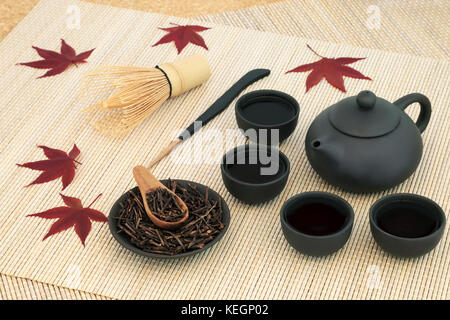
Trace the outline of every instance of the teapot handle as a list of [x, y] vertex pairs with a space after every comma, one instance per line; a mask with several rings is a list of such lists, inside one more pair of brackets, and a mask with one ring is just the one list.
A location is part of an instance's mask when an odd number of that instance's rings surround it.
[[420, 103], [420, 113], [418, 118], [416, 122], [416, 125], [421, 134], [425, 130], [429, 122], [431, 115], [431, 104], [429, 100], [425, 95], [418, 93], [411, 93], [395, 101], [394, 104], [400, 108], [400, 109], [404, 110], [410, 105], [416, 102]]

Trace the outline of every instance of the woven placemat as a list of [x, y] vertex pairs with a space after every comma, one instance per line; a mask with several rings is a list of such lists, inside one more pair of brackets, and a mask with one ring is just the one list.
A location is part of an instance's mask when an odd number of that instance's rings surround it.
[[[370, 204], [387, 192], [368, 195], [355, 195], [330, 187], [315, 175], [304, 156], [303, 141], [308, 124], [325, 107], [346, 96], [323, 82], [306, 95], [303, 75], [284, 75], [285, 71], [300, 64], [314, 61], [315, 57], [307, 50], [305, 40], [208, 24], [214, 28], [204, 33], [210, 51], [190, 46], [182, 53], [204, 52], [213, 67], [213, 75], [208, 84], [170, 102], [124, 139], [114, 140], [100, 135], [87, 124], [86, 116], [80, 114], [76, 95], [79, 79], [86, 68], [105, 63], [129, 64], [150, 66], [160, 61], [176, 59], [176, 52], [171, 44], [154, 48], [149, 46], [162, 34], [155, 28], [173, 22], [186, 24], [186, 20], [86, 4], [79, 4], [88, 24], [77, 31], [65, 29], [65, 12], [69, 1], [43, 1], [7, 38], [0, 46], [2, 78], [0, 85], [1, 98], [6, 104], [1, 110], [1, 132], [0, 159], [1, 171], [0, 198], [6, 204], [4, 220], [0, 227], [1, 241], [0, 273], [117, 298], [444, 298], [448, 298], [448, 231], [435, 251], [417, 260], [395, 259], [382, 252], [371, 238], [366, 215]], [[264, 205], [246, 206], [233, 199], [224, 189], [217, 164], [176, 165], [169, 158], [154, 170], [157, 176], [190, 179], [209, 185], [224, 196], [232, 211], [232, 223], [226, 236], [217, 246], [195, 257], [169, 262], [149, 260], [131, 254], [114, 242], [106, 225], [95, 224], [84, 249], [73, 231], [67, 231], [40, 242], [51, 222], [24, 216], [59, 205], [60, 184], [56, 182], [24, 189], [36, 174], [14, 166], [16, 162], [36, 160], [40, 155], [36, 143], [68, 150], [75, 141], [82, 151], [83, 165], [66, 194], [81, 197], [86, 203], [100, 192], [105, 192], [95, 206], [106, 213], [120, 193], [134, 185], [130, 171], [133, 165], [147, 162], [169, 138], [173, 129], [184, 127], [245, 71], [254, 67], [270, 67], [273, 75], [251, 87], [280, 89], [296, 97], [302, 106], [299, 126], [291, 138], [281, 148], [290, 158], [292, 171], [288, 186], [278, 198]], [[415, 192], [431, 197], [448, 211], [448, 97], [447, 86], [449, 66], [448, 62], [308, 40], [315, 49], [328, 56], [367, 56], [368, 60], [358, 64], [358, 70], [374, 78], [373, 82], [345, 79], [349, 95], [368, 88], [391, 101], [410, 91], [423, 92], [432, 100], [434, 111], [432, 122], [424, 136], [425, 154], [417, 172], [405, 183], [389, 192]], [[307, 190], [326, 190], [342, 195], [353, 205], [357, 217], [352, 237], [344, 249], [330, 257], [317, 259], [303, 256], [291, 249], [283, 239], [278, 221], [278, 212], [284, 200], [296, 193]], [[55, 49], [61, 36], [79, 50], [97, 47], [88, 64], [53, 78], [37, 80], [38, 71], [15, 66], [15, 62], [33, 59], [32, 45]], [[231, 107], [209, 126], [221, 130], [236, 127]], [[196, 142], [194, 138], [180, 149], [187, 150]], [[138, 143], [144, 139], [149, 147], [145, 151]], [[224, 150], [214, 152], [217, 161]], [[204, 130], [197, 138], [208, 136]]]
[[62, 287], [39, 282], [32, 280], [3, 275], [0, 275], [0, 299], [4, 300], [69, 300], [77, 299], [78, 300], [112, 300], [109, 298], [78, 290], [74, 290]]
[[414, 0], [396, 0], [392, 1], [380, 0], [337, 0], [332, 1], [324, 0], [295, 0], [267, 4], [262, 6], [217, 14], [197, 18], [197, 20], [211, 22], [264, 31], [272, 32], [311, 39], [321, 40], [363, 47], [443, 59], [449, 59], [450, 37], [450, 23], [448, 18], [450, 14], [450, 2], [445, 0], [420, 1]]
[[[448, 58], [449, 36], [449, 23], [447, 17], [450, 10], [448, 1], [421, 1], [411, 0], [393, 1], [375, 0], [370, 2], [365, 0], [317, 1], [287, 1], [274, 5], [260, 5], [266, 1], [258, 1], [259, 7], [247, 9], [236, 12], [227, 12], [212, 16], [199, 17], [198, 20], [225, 24], [284, 34], [372, 48], [383, 48], [387, 50], [440, 58]], [[44, 299], [53, 297], [74, 298], [103, 298], [91, 294], [87, 297], [80, 291], [66, 289], [20, 278], [3, 275], [0, 278], [0, 298], [5, 297], [17, 299], [23, 298]], [[121, 0], [110, 3], [128, 8], [159, 12], [167, 12], [179, 16], [192, 16], [199, 13], [235, 9], [235, 5], [244, 6], [249, 5], [257, 0], [234, 2], [198, 1], [199, 5], [192, 7], [192, 2], [187, 11], [184, 2], [172, 3], [152, 1], [135, 1]], [[5, 14], [0, 20], [0, 38], [4, 37], [28, 12], [38, 1], [28, 1], [7, 0], [0, 5]], [[97, 0], [102, 4], [109, 0]], [[316, 32], [324, 28], [327, 32]]]

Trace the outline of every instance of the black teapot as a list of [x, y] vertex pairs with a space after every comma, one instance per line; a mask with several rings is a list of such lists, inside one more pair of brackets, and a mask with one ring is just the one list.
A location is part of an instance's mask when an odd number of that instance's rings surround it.
[[[320, 176], [330, 183], [352, 192], [377, 192], [398, 185], [410, 176], [416, 169], [421, 159], [423, 147], [421, 134], [427, 127], [431, 114], [431, 104], [427, 97], [418, 93], [409, 94], [391, 103], [377, 96], [372, 91], [361, 91], [358, 95], [344, 99], [328, 108], [318, 115], [311, 125], [306, 136], [305, 146], [308, 159], [311, 165]], [[420, 104], [420, 113], [416, 124], [403, 110], [416, 101]]]

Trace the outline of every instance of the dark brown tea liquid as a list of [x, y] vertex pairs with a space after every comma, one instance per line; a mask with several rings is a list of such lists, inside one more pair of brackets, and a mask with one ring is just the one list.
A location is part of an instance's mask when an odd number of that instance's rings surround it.
[[295, 116], [295, 112], [292, 106], [288, 102], [278, 101], [255, 101], [247, 105], [242, 109], [242, 113], [245, 118], [250, 121], [257, 124], [262, 125], [269, 125], [278, 124], [286, 122], [290, 120]]
[[304, 205], [287, 215], [287, 220], [292, 227], [303, 233], [316, 236], [328, 235], [339, 231], [345, 223], [345, 216], [335, 208], [329, 205], [320, 203], [311, 203]]
[[422, 237], [431, 234], [437, 226], [433, 218], [426, 213], [412, 207], [399, 207], [386, 210], [378, 214], [378, 226], [386, 232], [396, 236], [410, 238]]
[[243, 164], [231, 164], [227, 165], [227, 169], [233, 177], [235, 177], [241, 181], [249, 183], [255, 183], [259, 184], [273, 181], [284, 174], [285, 170], [284, 163], [280, 160], [280, 166], [277, 172], [273, 175], [266, 175], [262, 174], [261, 170], [264, 166], [261, 164], [251, 164], [247, 163]]
[[[249, 146], [245, 151], [235, 152], [233, 159], [230, 159], [230, 163], [226, 163], [226, 169], [230, 174], [232, 176], [241, 181], [248, 183], [260, 184], [274, 181], [285, 174], [287, 169], [286, 164], [279, 155], [274, 155], [270, 149], [266, 150], [256, 149], [257, 148], [248, 150]], [[260, 157], [264, 156], [263, 159]]]

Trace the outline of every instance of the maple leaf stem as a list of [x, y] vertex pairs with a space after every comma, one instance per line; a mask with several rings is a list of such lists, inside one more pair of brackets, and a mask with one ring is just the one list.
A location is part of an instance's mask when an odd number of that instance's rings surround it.
[[100, 193], [91, 203], [87, 208], [89, 208], [97, 201], [100, 196], [102, 196], [102, 193]]
[[322, 58], [325, 58], [323, 56], [319, 54], [313, 49], [312, 48], [308, 43], [307, 45], [308, 49], [310, 49], [313, 53]]
[[74, 162], [80, 165], [82, 165], [82, 163], [74, 159], [72, 159]]

